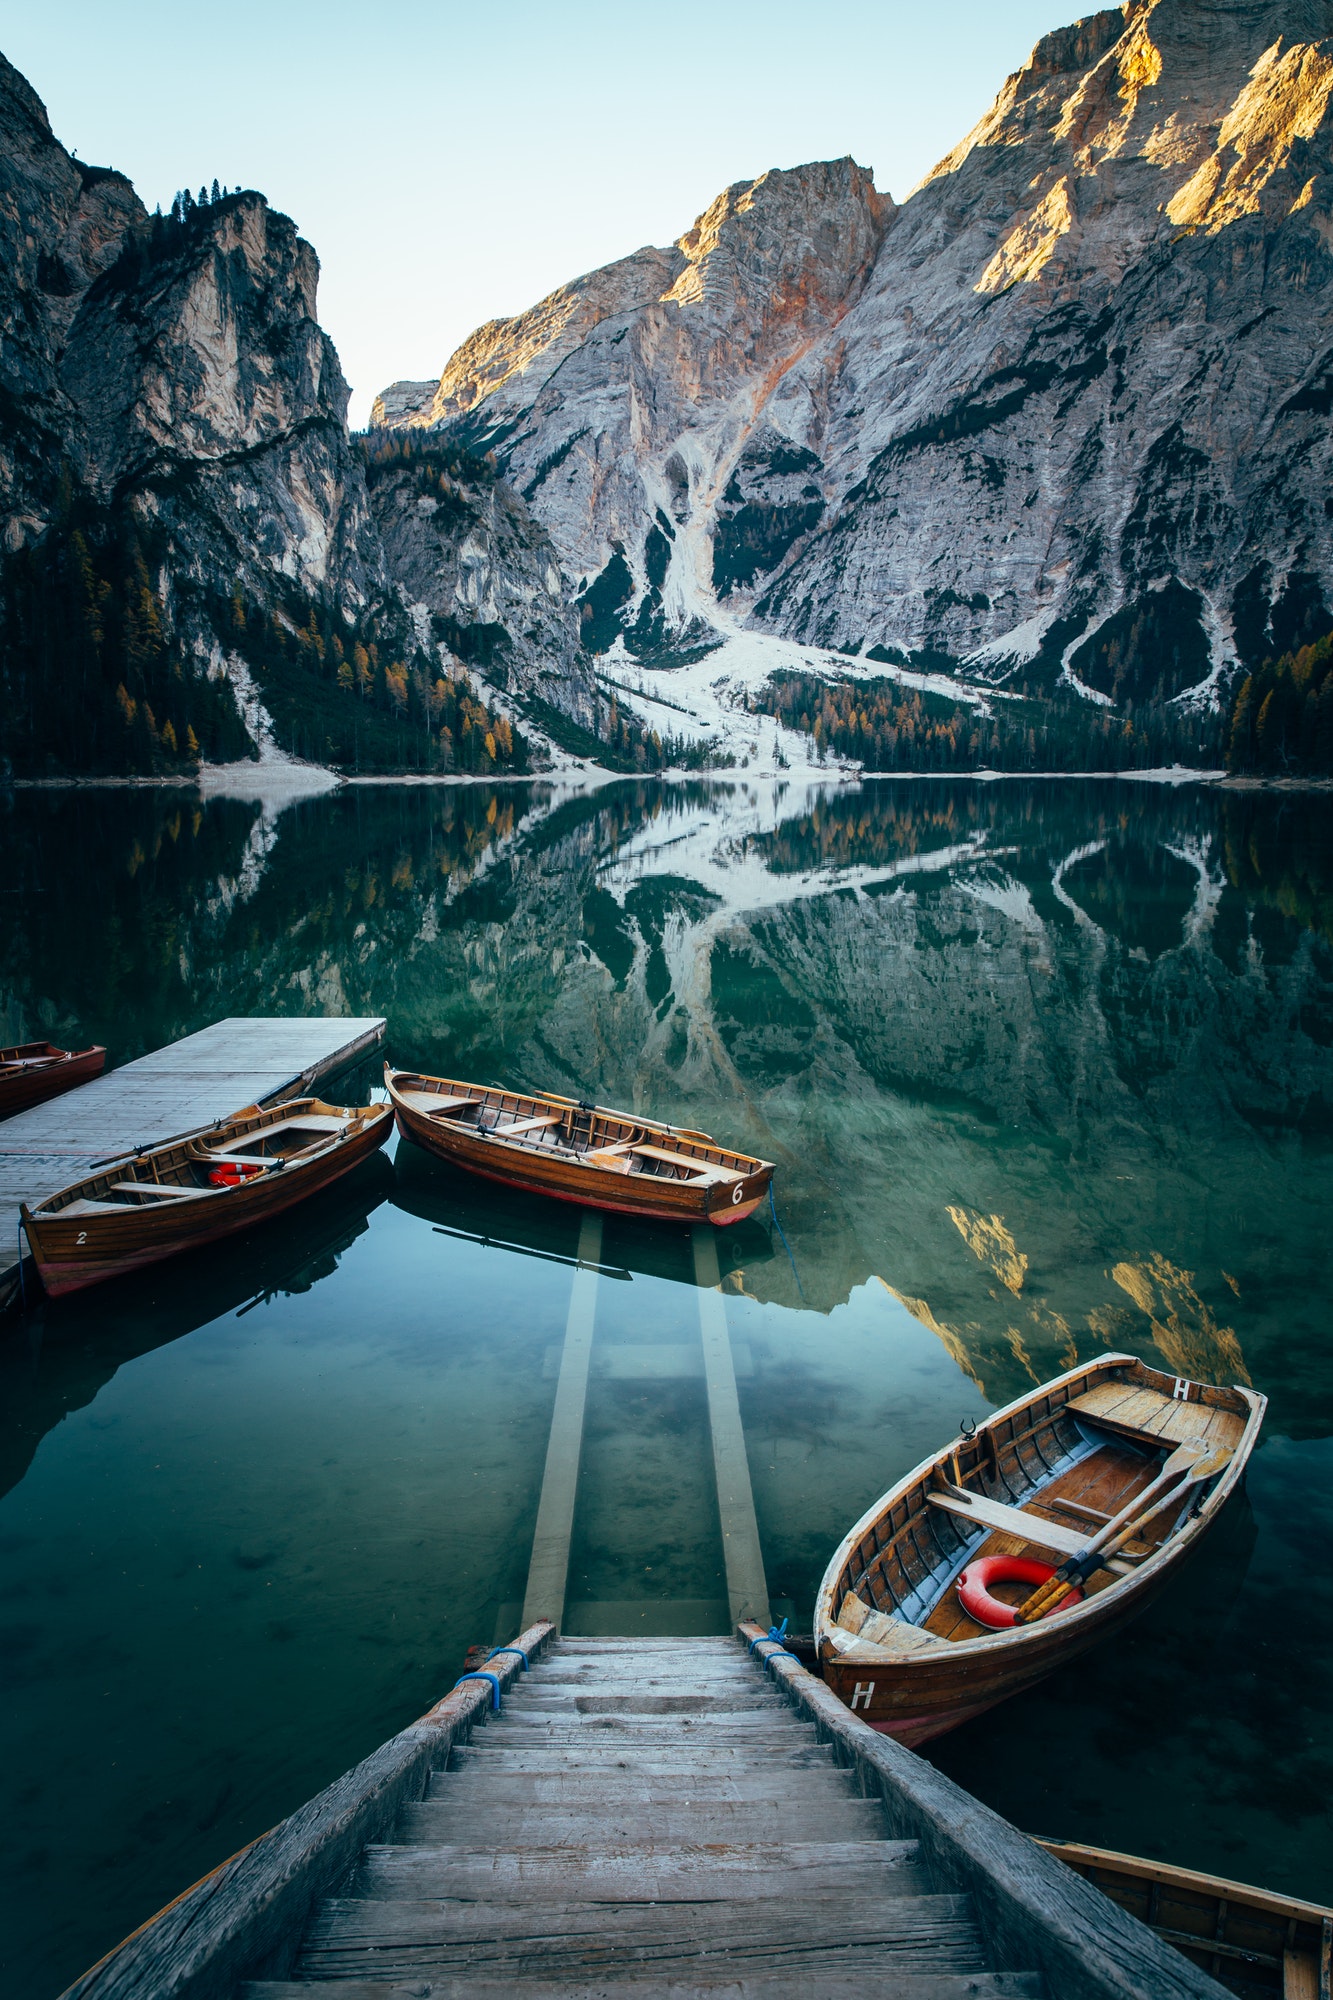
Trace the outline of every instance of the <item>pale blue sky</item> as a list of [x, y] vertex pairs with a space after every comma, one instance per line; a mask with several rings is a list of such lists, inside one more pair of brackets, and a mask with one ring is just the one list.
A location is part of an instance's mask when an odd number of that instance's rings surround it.
[[573, 0], [564, 7], [348, 0], [52, 0], [46, 5], [0, 0], [0, 47], [46, 101], [56, 135], [85, 160], [128, 172], [148, 206], [211, 179], [257, 187], [296, 220], [322, 258], [321, 313], [354, 389], [353, 422], [364, 422], [372, 395], [393, 378], [437, 375], [455, 345], [483, 320], [520, 310], [563, 281], [649, 242], [670, 243], [722, 187], [771, 167], [851, 153], [898, 199], [971, 125], [1041, 33], [1092, 9], [1062, 0], [847, 0], [833, 7], [782, 0], [678, 0], [670, 7]]

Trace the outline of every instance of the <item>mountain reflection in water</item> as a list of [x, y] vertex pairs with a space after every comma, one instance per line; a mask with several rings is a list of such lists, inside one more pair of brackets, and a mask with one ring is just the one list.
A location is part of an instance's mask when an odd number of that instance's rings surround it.
[[[1024, 1824], [1321, 1894], [1331, 1733], [1327, 1680], [1333, 1590], [1308, 1558], [1333, 1535], [1333, 1381], [1324, 1304], [1333, 1154], [1333, 799], [1114, 782], [879, 781], [820, 789], [736, 782], [625, 782], [565, 800], [538, 786], [352, 787], [289, 807], [117, 790], [0, 794], [0, 1039], [103, 1040], [119, 1062], [226, 1014], [383, 1013], [397, 1063], [640, 1109], [776, 1160], [776, 1214], [719, 1234], [723, 1287], [771, 1598], [803, 1625], [835, 1539], [885, 1485], [979, 1412], [1109, 1347], [1209, 1380], [1250, 1380], [1272, 1400], [1246, 1503], [1180, 1595], [1113, 1650], [941, 1743], [939, 1760]], [[491, 1640], [521, 1599], [578, 1233], [578, 1212], [451, 1174], [401, 1145], [393, 1158], [252, 1240], [54, 1308], [0, 1349], [0, 1669], [7, 1679], [8, 1876], [22, 1904], [0, 1953], [19, 1990], [52, 1991], [168, 1895], [295, 1804], [440, 1693], [472, 1640]], [[608, 1605], [716, 1622], [722, 1591], [690, 1261], [677, 1232], [607, 1222], [571, 1586], [586, 1620]], [[70, 1834], [50, 1745], [70, 1702], [117, 1715], [113, 1731], [70, 1747], [83, 1813]], [[72, 1931], [58, 1893], [69, 1865], [100, 1886]], [[1174, 1719], [1171, 1758], [1157, 1765], [1146, 1704]], [[1077, 1754], [1036, 1755], [1052, 1716]], [[1284, 1626], [1273, 1607], [1299, 1588], [1302, 1618]]]

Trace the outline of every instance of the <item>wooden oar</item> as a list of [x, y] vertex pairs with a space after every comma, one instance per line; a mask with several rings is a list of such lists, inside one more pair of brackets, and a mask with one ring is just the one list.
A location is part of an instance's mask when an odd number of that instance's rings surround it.
[[[1136, 1536], [1149, 1522], [1184, 1495], [1189, 1487], [1211, 1477], [1224, 1468], [1232, 1453], [1223, 1446], [1207, 1452], [1197, 1443], [1186, 1443], [1170, 1455], [1157, 1478], [1093, 1538], [1081, 1554], [1070, 1557], [1015, 1610], [1015, 1625], [1025, 1625], [1043, 1616], [1110, 1559], [1118, 1549]], [[1149, 1507], [1143, 1505], [1170, 1484], [1171, 1490]]]

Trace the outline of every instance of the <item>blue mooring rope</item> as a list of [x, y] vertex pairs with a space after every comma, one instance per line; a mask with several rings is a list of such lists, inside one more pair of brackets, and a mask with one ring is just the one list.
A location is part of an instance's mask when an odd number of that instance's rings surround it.
[[454, 1684], [455, 1690], [467, 1681], [480, 1680], [491, 1683], [492, 1697], [491, 1702], [492, 1710], [498, 1712], [501, 1706], [501, 1686], [498, 1675], [481, 1671], [463, 1674]]
[[522, 1665], [522, 1671], [527, 1671], [529, 1666], [528, 1656], [519, 1647], [510, 1646], [493, 1649], [487, 1656], [487, 1660], [503, 1654], [513, 1654], [520, 1658]]
[[772, 1626], [766, 1634], [758, 1635], [749, 1642], [748, 1649], [752, 1654], [758, 1644], [768, 1642], [774, 1643], [781, 1649], [777, 1652], [764, 1656], [765, 1663], [777, 1657], [791, 1657], [801, 1664], [799, 1657], [781, 1644], [787, 1635], [788, 1618], [784, 1617], [780, 1626]]
[[787, 1254], [800, 1295], [803, 1301], [805, 1296], [793, 1256], [777, 1215], [772, 1179], [769, 1183], [770, 1205], [774, 1224], [782, 1241]]

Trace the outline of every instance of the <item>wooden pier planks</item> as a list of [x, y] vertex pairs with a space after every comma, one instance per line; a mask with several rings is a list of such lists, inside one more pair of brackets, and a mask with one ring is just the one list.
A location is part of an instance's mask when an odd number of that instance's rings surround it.
[[541, 1623], [514, 1642], [533, 1663], [526, 1672], [512, 1650], [490, 1660], [505, 1692], [494, 1714], [489, 1683], [474, 1678], [307, 1806], [176, 1901], [70, 1988], [64, 2000], [319, 2000], [515, 2000], [601, 2000], [624, 1987], [628, 2000], [1163, 2000], [1224, 2000], [1224, 1988], [914, 1754], [865, 1727], [817, 1680], [750, 1626], [736, 1640], [563, 1639]]
[[0, 1124], [0, 1300], [10, 1287], [17, 1264], [17, 1227], [21, 1200], [36, 1201], [85, 1175], [101, 1162], [140, 1145], [157, 1143], [209, 1123], [247, 1105], [301, 1092], [377, 1045], [386, 1028], [382, 1017], [229, 1017]]
[[[403, 1806], [390, 1842], [370, 1848], [347, 1890], [315, 1909], [291, 1970], [299, 1986], [265, 1981], [244, 1989], [249, 2000], [316, 2000], [311, 1988], [385, 1995], [403, 1981], [416, 1993], [458, 1995], [475, 1987], [543, 1996], [594, 1980], [598, 1991], [783, 1994], [791, 1980], [840, 1977], [878, 1995], [930, 2000], [1036, 1995], [1031, 1979], [991, 1980], [968, 1896], [936, 1885], [918, 1868], [914, 1843], [888, 1838], [882, 1803], [867, 1796], [732, 1640], [653, 1641], [560, 1639], [507, 1696], [503, 1709], [432, 1773], [424, 1802]], [[731, 1722], [743, 1712], [764, 1725], [738, 1748]]]

